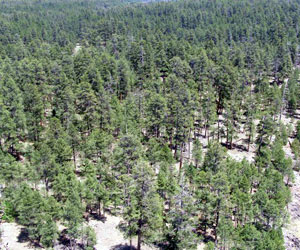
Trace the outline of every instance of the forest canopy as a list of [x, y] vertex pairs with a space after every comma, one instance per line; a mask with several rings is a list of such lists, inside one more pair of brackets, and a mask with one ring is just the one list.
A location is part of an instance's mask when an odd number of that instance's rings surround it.
[[17, 0], [0, 2], [0, 155], [1, 211], [2, 221], [18, 223], [26, 229], [29, 240], [40, 247], [49, 248], [64, 244], [70, 249], [93, 249], [96, 244], [96, 235], [89, 223], [90, 218], [101, 220], [108, 214], [122, 218], [119, 228], [127, 240], [137, 239], [136, 246], [138, 250], [148, 245], [163, 249], [196, 249], [199, 244], [204, 242], [207, 249], [285, 249], [282, 228], [288, 221], [288, 205], [291, 200], [290, 186], [299, 167], [300, 138], [299, 105], [300, 98], [299, 77], [299, 47], [300, 1], [296, 0], [183, 0], [152, 3], [148, 1], [64, 0]]

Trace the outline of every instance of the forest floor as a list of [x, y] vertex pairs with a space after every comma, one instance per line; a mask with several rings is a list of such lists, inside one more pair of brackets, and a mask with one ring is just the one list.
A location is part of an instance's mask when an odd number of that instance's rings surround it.
[[11, 250], [19, 250], [34, 249], [34, 248], [30, 246], [30, 243], [22, 240], [22, 233], [21, 235], [22, 230], [22, 226], [19, 225], [15, 223], [2, 223], [1, 226], [0, 230], [2, 231], [2, 242], [0, 246], [0, 249]]
[[[298, 171], [294, 171], [295, 178], [293, 182], [290, 186], [291, 194], [291, 201], [288, 206], [289, 221], [283, 228], [283, 232], [286, 250], [295, 250], [300, 249], [300, 174]], [[294, 138], [289, 138], [289, 143], [283, 148], [287, 157], [293, 158], [293, 164], [296, 164], [296, 161], [294, 160], [294, 156], [291, 150], [290, 144]], [[291, 124], [295, 130], [296, 123], [300, 119], [291, 119], [284, 115], [283, 114], [282, 121], [285, 125]], [[299, 110], [297, 110], [296, 117], [299, 117]]]
[[[288, 210], [289, 218], [288, 222], [283, 228], [283, 232], [286, 250], [300, 250], [300, 172], [294, 171], [295, 178], [292, 184], [290, 184], [291, 192], [291, 201], [288, 206]], [[249, 152], [246, 150], [247, 146], [247, 136], [243, 133], [243, 129], [241, 126], [240, 131], [234, 141], [234, 145], [233, 149], [228, 149], [227, 154], [233, 159], [237, 161], [242, 161], [244, 158], [250, 162], [253, 162], [254, 160], [256, 148], [255, 144], [251, 144]], [[283, 114], [281, 118], [281, 122], [286, 125], [291, 125], [294, 132], [295, 130], [296, 124], [299, 119], [300, 115], [300, 110], [297, 110], [295, 117], [297, 118], [292, 118], [287, 114]], [[293, 161], [293, 164], [296, 164], [290, 145], [294, 139], [293, 136], [288, 138], [289, 142], [286, 146], [283, 147], [286, 157], [290, 157]], [[199, 139], [203, 147], [203, 152], [206, 152], [208, 142], [203, 133], [197, 136], [197, 139]], [[185, 159], [191, 159], [192, 157], [193, 144], [192, 141], [185, 151], [184, 156]], [[179, 170], [179, 163], [176, 165]], [[257, 126], [258, 121], [256, 121]], [[189, 151], [188, 147], [190, 147]]]
[[[96, 220], [90, 220], [89, 224], [95, 231], [97, 239], [97, 245], [95, 246], [97, 250], [129, 250], [129, 240], [124, 238], [122, 232], [119, 231], [117, 227], [122, 218], [107, 214], [104, 221]], [[295, 171], [294, 170], [295, 179], [291, 187], [292, 200], [288, 206], [289, 215], [290, 219], [283, 229], [283, 233], [285, 242], [285, 246], [287, 250], [300, 249], [300, 173]], [[1, 228], [3, 233], [2, 240], [2, 246], [8, 245], [7, 249], [19, 250], [23, 249], [25, 250], [34, 249], [34, 247], [27, 241], [22, 240], [22, 227], [15, 223], [2, 223]], [[255, 153], [255, 146], [251, 144], [250, 152], [245, 151], [246, 144], [246, 137], [242, 131], [238, 135], [235, 141], [235, 147], [227, 152], [234, 160], [241, 161], [244, 157], [249, 161], [253, 161]], [[294, 127], [298, 119], [290, 119], [288, 116], [282, 115], [282, 122], [287, 125], [289, 124]], [[204, 152], [207, 150], [207, 139], [202, 135], [196, 136], [201, 142], [204, 147]], [[294, 157], [290, 149], [289, 142], [284, 148], [287, 157]], [[187, 150], [184, 154], [184, 158], [190, 158], [193, 148], [193, 142], [190, 145], [190, 150]], [[143, 250], [151, 250], [156, 249], [148, 246], [143, 246]], [[197, 250], [201, 250], [204, 248], [204, 244], [200, 244]], [[136, 239], [133, 239], [133, 245], [136, 245]], [[293, 138], [289, 138], [290, 144], [293, 140]], [[300, 115], [300, 111], [296, 112]]]
[[[123, 235], [122, 234], [117, 228], [117, 227], [121, 220], [121, 218], [116, 216], [106, 215], [106, 217], [105, 222], [104, 222], [97, 220], [90, 220], [89, 225], [95, 230], [97, 239], [97, 245], [95, 246], [97, 250], [129, 250], [129, 240], [124, 239]], [[142, 247], [143, 250], [152, 250], [157, 249], [157, 248], [144, 245]], [[199, 244], [197, 250], [203, 250], [205, 245], [203, 244]], [[137, 245], [137, 240], [133, 238], [133, 245]]]
[[[94, 229], [96, 234], [97, 242], [95, 249], [100, 250], [129, 250], [129, 240], [124, 239], [122, 234], [117, 227], [122, 218], [110, 215], [106, 215], [106, 219], [103, 221], [93, 219], [89, 221], [89, 225]], [[28, 250], [37, 249], [22, 237], [22, 226], [15, 223], [1, 223], [2, 237], [2, 242], [0, 246], [0, 250]], [[142, 248], [144, 250], [154, 250], [158, 248], [156, 248], [143, 245]], [[204, 244], [199, 244], [197, 250], [204, 250]], [[133, 239], [133, 246], [137, 243], [136, 239]], [[63, 249], [59, 246], [54, 248], [57, 249]]]
[[289, 216], [290, 216], [289, 221], [289, 222], [283, 229], [283, 233], [285, 241], [285, 246], [287, 250], [293, 250], [300, 249], [300, 173], [298, 172], [294, 172], [295, 176], [295, 180], [291, 187], [292, 199], [292, 200], [288, 206]]
[[[106, 215], [105, 221], [95, 220], [90, 220], [89, 225], [95, 230], [97, 241], [95, 248], [98, 250], [129, 250], [129, 241], [125, 239], [122, 234], [117, 228], [121, 218], [116, 216]], [[22, 226], [15, 223], [1, 223], [2, 238], [2, 242], [0, 246], [1, 250], [24, 250], [37, 249], [31, 245], [29, 241], [28, 241], [22, 237]], [[151, 250], [155, 249], [147, 246], [143, 246], [143, 250]], [[62, 249], [60, 245], [54, 249]], [[136, 240], [133, 240], [133, 243], [136, 244]]]
[[[124, 239], [122, 232], [119, 231], [117, 227], [121, 220], [121, 218], [116, 216], [106, 215], [105, 221], [94, 220], [90, 220], [89, 222], [89, 226], [90, 226], [95, 230], [97, 241], [95, 248], [100, 250], [129, 250], [129, 240]], [[143, 246], [142, 249], [145, 250], [151, 250], [156, 248], [151, 248], [147, 246]], [[133, 245], [136, 245], [136, 239], [133, 239]]]
[[[91, 219], [88, 224], [95, 230], [97, 241], [95, 248], [98, 250], [129, 250], [129, 240], [125, 239], [117, 227], [121, 220], [119, 216], [106, 215], [105, 221]], [[283, 232], [286, 250], [300, 249], [300, 173], [295, 171], [294, 170], [295, 179], [291, 185], [291, 191], [292, 199], [288, 206], [289, 218], [289, 222], [283, 228]], [[0, 245], [0, 249], [19, 250], [25, 249], [23, 250], [36, 249], [31, 244], [22, 237], [22, 226], [15, 223], [2, 223], [0, 229], [2, 232], [2, 241]], [[227, 151], [230, 157], [238, 161], [242, 161], [244, 158], [251, 162], [254, 162], [255, 150], [255, 145], [251, 144], [249, 152], [246, 150], [247, 146], [247, 137], [243, 131], [242, 126], [234, 141], [234, 148]], [[294, 128], [296, 123], [299, 119], [291, 119], [286, 115], [282, 115], [282, 122], [286, 125], [291, 124]], [[197, 137], [204, 147], [203, 152], [207, 150], [208, 141], [203, 134], [199, 134]], [[184, 159], [191, 159], [192, 155], [193, 145], [192, 141], [189, 146], [189, 150], [184, 151]], [[284, 148], [287, 157], [293, 158], [289, 142]], [[76, 55], [82, 48], [80, 44], [77, 44], [73, 51], [73, 55]], [[153, 250], [157, 248], [147, 246], [143, 246], [143, 250]], [[205, 244], [198, 244], [198, 250], [204, 249]], [[300, 109], [297, 112], [297, 117], [300, 117]], [[136, 245], [136, 239], [133, 239], [133, 245]], [[289, 138], [290, 144], [293, 140], [293, 138]], [[177, 167], [179, 167], [179, 163], [176, 163]], [[1, 247], [3, 246], [8, 246], [5, 248]], [[223, 117], [220, 117], [222, 122]], [[60, 249], [59, 247], [55, 249]]]

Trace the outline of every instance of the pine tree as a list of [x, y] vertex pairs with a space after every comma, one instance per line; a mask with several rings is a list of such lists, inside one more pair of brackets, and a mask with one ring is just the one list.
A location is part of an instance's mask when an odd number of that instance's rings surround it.
[[130, 240], [130, 245], [132, 236], [137, 236], [137, 249], [140, 250], [143, 243], [149, 244], [158, 240], [161, 233], [162, 221], [162, 203], [156, 191], [154, 176], [154, 174], [148, 164], [140, 160], [133, 170], [133, 181], [130, 186], [130, 190], [123, 214], [124, 222], [119, 225]]
[[200, 164], [201, 164], [203, 155], [202, 151], [202, 147], [201, 142], [197, 139], [194, 144], [193, 147], [193, 157], [195, 161], [195, 165], [197, 169]]
[[196, 249], [199, 239], [196, 233], [196, 214], [195, 207], [193, 203], [193, 199], [187, 186], [182, 183], [180, 189], [174, 197], [173, 205], [171, 207], [166, 216], [166, 222], [164, 236], [167, 244], [166, 247], [168, 249]]
[[208, 85], [204, 87], [204, 91], [201, 105], [204, 119], [205, 133], [205, 137], [207, 137], [208, 143], [210, 138], [210, 134], [209, 130], [211, 126], [212, 127], [218, 118], [217, 115], [217, 108], [216, 104], [215, 93], [211, 84], [208, 84]]
[[11, 154], [18, 160], [20, 160], [21, 149], [21, 145], [18, 140], [24, 140], [26, 125], [26, 120], [24, 112], [23, 99], [22, 94], [20, 90], [13, 79], [9, 77], [6, 77], [0, 80], [0, 103], [2, 112], [1, 127], [1, 133], [3, 141], [1, 144], [2, 149]]
[[151, 135], [158, 137], [156, 138], [160, 137], [161, 131], [164, 127], [166, 115], [166, 106], [167, 106], [165, 98], [161, 95], [156, 93], [150, 95], [149, 99], [146, 103], [146, 113], [147, 125], [146, 123], [148, 133]]
[[81, 203], [80, 198], [77, 192], [76, 191], [78, 190], [72, 190], [70, 195], [66, 201], [65, 204], [63, 208], [63, 216], [67, 229], [67, 233], [70, 239], [70, 245], [71, 249], [76, 249], [76, 239], [79, 238], [81, 225], [83, 221], [83, 207]]
[[77, 93], [77, 112], [81, 117], [82, 122], [81, 123], [81, 130], [88, 135], [89, 135], [95, 126], [95, 125], [98, 120], [98, 112], [97, 114], [98, 106], [98, 101], [93, 90], [92, 89], [91, 85], [88, 81], [85, 76], [79, 84], [78, 86]]

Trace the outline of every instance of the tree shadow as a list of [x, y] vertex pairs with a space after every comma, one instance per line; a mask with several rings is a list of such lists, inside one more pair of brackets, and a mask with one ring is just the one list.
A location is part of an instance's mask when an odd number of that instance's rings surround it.
[[[224, 142], [223, 142], [220, 144], [230, 150], [234, 150], [235, 149], [240, 152], [248, 152], [248, 150], [246, 146], [242, 144], [232, 143], [232, 148], [230, 148], [230, 146]], [[241, 141], [245, 144], [246, 142], [247, 144], [247, 140], [246, 140]]]
[[27, 229], [25, 228], [21, 228], [20, 234], [17, 237], [17, 241], [21, 243], [29, 243], [29, 245], [35, 248], [41, 248], [41, 245], [29, 238], [29, 233]]
[[21, 231], [17, 238], [18, 240], [18, 242], [22, 243], [30, 241], [29, 236], [28, 230], [25, 228], [21, 228]]
[[[67, 233], [67, 229], [64, 229], [60, 234], [58, 240], [58, 245], [62, 246], [63, 248], [61, 249], [69, 249], [70, 245], [71, 247], [71, 242], [70, 238], [69, 238]], [[76, 247], [76, 249], [80, 249], [84, 250], [85, 249], [83, 245], [81, 243], [77, 242], [73, 242], [73, 245], [77, 246]]]
[[233, 148], [236, 148], [238, 151], [243, 152], [247, 152], [248, 151], [246, 146], [244, 145], [246, 142], [248, 143], [249, 142], [243, 140], [242, 142], [243, 144], [241, 144], [233, 143]]
[[130, 249], [130, 246], [126, 244], [119, 244], [114, 246], [109, 250], [136, 250], [136, 247], [132, 246]]
[[[206, 243], [212, 241], [214, 241], [214, 237], [213, 236], [211, 232], [210, 234], [207, 230], [206, 231], [204, 227], [200, 225], [197, 229], [196, 232], [199, 237], [201, 237], [203, 242]], [[212, 228], [212, 225], [210, 224], [206, 224], [207, 226], [207, 228]]]
[[70, 240], [67, 236], [67, 231], [65, 228], [60, 234], [58, 240], [59, 244], [66, 246], [70, 245]]
[[104, 223], [107, 221], [107, 217], [102, 215], [100, 215], [97, 213], [89, 213], [89, 216], [87, 217], [90, 217], [96, 220], [100, 221]]
[[202, 235], [203, 237], [203, 242], [206, 243], [210, 242], [214, 242], [215, 240], [212, 236], [208, 235]]

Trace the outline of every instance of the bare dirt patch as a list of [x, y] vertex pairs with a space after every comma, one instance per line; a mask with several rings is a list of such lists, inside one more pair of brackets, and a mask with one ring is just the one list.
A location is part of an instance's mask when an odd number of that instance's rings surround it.
[[[97, 241], [97, 243], [95, 247], [97, 250], [121, 250], [130, 249], [126, 247], [129, 246], [129, 240], [125, 239], [123, 236], [122, 232], [119, 231], [118, 226], [121, 220], [121, 218], [116, 216], [106, 215], [106, 219], [105, 222], [104, 222], [97, 220], [90, 220], [89, 222], [89, 226], [90, 226], [95, 230]], [[147, 246], [143, 246], [142, 249], [145, 250], [153, 250], [157, 248]], [[137, 242], [136, 239], [133, 239], [133, 245], [136, 245]]]
[[28, 242], [22, 242], [21, 231], [22, 227], [19, 225], [15, 223], [3, 223], [2, 225], [1, 223], [2, 239], [2, 247], [0, 244], [0, 249], [19, 250], [21, 250], [34, 249], [34, 248], [30, 246]]

